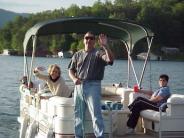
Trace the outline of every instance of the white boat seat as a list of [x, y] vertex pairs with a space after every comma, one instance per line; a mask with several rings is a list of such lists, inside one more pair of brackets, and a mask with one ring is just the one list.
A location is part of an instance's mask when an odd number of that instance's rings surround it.
[[[146, 119], [148, 119], [159, 122], [160, 120], [160, 113], [156, 111], [150, 110], [145, 110], [141, 112], [140, 115]], [[166, 115], [166, 113], [163, 113], [163, 115]]]
[[173, 94], [167, 101], [167, 103], [170, 103], [167, 105], [168, 107], [166, 110], [167, 113], [171, 116], [178, 116], [178, 117], [180, 116], [184, 118], [184, 95], [178, 94]]
[[[158, 132], [160, 138], [162, 137], [162, 134], [167, 135], [168, 132], [168, 135], [173, 134], [173, 137], [177, 136], [182, 132], [184, 131], [184, 126], [183, 128], [184, 120], [184, 95], [178, 94], [172, 94], [170, 98], [168, 99], [166, 104], [167, 104], [168, 107], [165, 112], [158, 111], [148, 110], [141, 111], [140, 116], [141, 116], [143, 121], [142, 123], [142, 127], [146, 130], [150, 130], [154, 132]], [[131, 99], [133, 96], [134, 98], [138, 96], [137, 94], [133, 93], [131, 94], [130, 95], [130, 102], [132, 102]], [[183, 136], [183, 133], [182, 134]]]
[[[162, 117], [166, 118], [170, 117], [174, 118], [172, 117], [179, 117], [184, 118], [184, 95], [178, 94], [172, 94], [170, 98], [168, 99], [166, 105], [167, 103], [168, 109], [167, 107], [166, 112], [162, 112]], [[155, 121], [160, 121], [160, 113], [158, 111], [148, 110], [143, 110], [145, 111], [141, 111], [140, 115], [144, 118], [149, 119]], [[131, 93], [129, 96], [129, 104], [131, 104], [136, 97], [141, 96], [147, 98], [147, 97], [141, 94], [137, 93]]]
[[102, 95], [109, 96], [122, 96], [122, 94], [126, 92], [126, 93], [131, 92], [134, 90], [130, 88], [119, 87], [113, 86], [104, 86], [106, 87], [102, 87], [102, 93], [101, 91]]

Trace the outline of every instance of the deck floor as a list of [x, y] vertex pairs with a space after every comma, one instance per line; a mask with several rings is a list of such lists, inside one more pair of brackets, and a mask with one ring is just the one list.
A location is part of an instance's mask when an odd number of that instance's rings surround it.
[[[157, 136], [156, 135], [146, 134], [139, 132], [134, 134], [129, 135], [131, 134], [127, 135], [129, 134], [125, 135], [127, 134], [123, 135], [114, 136], [116, 135], [114, 135], [110, 137], [109, 135], [105, 135], [105, 138], [157, 138]], [[92, 137], [92, 135], [90, 136], [86, 136], [86, 138], [95, 138], [94, 134]]]
[[156, 138], [156, 136], [147, 134], [139, 133], [139, 134], [125, 135], [117, 136], [113, 136], [113, 138]]

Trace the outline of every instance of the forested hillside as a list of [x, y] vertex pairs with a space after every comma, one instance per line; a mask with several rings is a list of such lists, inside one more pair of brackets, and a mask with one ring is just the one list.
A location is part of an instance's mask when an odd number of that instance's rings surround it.
[[[133, 0], [115, 0], [113, 4], [107, 0], [104, 4], [99, 0], [91, 7], [84, 6], [80, 7], [76, 5], [72, 5], [67, 9], [62, 8], [62, 7], [58, 10], [42, 12], [36, 14], [32, 14], [28, 17], [24, 17], [20, 16], [16, 17], [13, 21], [7, 23], [0, 31], [0, 51], [6, 48], [18, 50], [20, 55], [22, 54], [23, 50], [22, 44], [26, 31], [36, 23], [47, 20], [68, 17], [85, 17], [87, 16], [111, 18], [129, 20], [142, 24], [147, 27], [148, 27], [154, 32], [155, 36], [152, 49], [153, 53], [160, 54], [161, 47], [165, 46], [170, 47], [178, 47], [183, 53], [184, 39], [183, 25], [184, 23], [184, 2], [181, 0], [140, 0], [138, 3]], [[60, 36], [56, 35], [50, 39], [46, 38], [40, 38], [40, 42], [38, 45], [38, 50], [41, 50], [43, 46], [47, 45], [47, 48], [41, 52], [53, 54], [61, 50], [67, 51], [72, 50], [74, 51], [80, 49], [82, 46], [81, 38], [70, 35], [64, 35]], [[120, 52], [124, 52], [123, 49], [119, 50], [122, 44], [119, 42], [114, 43], [117, 45], [113, 50], [116, 54], [116, 55], [120, 55]], [[140, 45], [144, 45], [144, 41], [137, 44]], [[137, 51], [141, 51], [138, 48]]]

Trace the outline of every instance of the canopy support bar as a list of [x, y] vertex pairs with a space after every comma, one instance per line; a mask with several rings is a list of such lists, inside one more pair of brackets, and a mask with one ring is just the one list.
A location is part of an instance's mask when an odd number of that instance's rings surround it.
[[141, 75], [138, 85], [140, 87], [141, 87], [142, 81], [146, 67], [148, 59], [149, 56], [152, 43], [153, 38], [152, 36], [150, 40], [148, 36], [147, 38], [148, 48], [148, 50], [144, 64]]
[[128, 55], [130, 60], [131, 66], [135, 77], [137, 84], [139, 83], [138, 80], [137, 76], [134, 65], [133, 66], [133, 62], [132, 59], [130, 55]]
[[28, 71], [29, 73], [28, 68], [28, 63], [26, 53], [27, 55], [26, 50], [25, 48], [27, 47], [24, 47], [24, 76], [27, 76], [28, 78]]
[[28, 83], [28, 87], [30, 85], [32, 73], [33, 65], [34, 58], [35, 56], [36, 44], [37, 40], [37, 36], [36, 35], [31, 37], [33, 37], [33, 47], [32, 56], [30, 68], [29, 76]]
[[[138, 80], [137, 76], [133, 63], [132, 59], [130, 55], [131, 51], [130, 53], [130, 48], [129, 50], [127, 44], [126, 47], [128, 54], [128, 64], [129, 72], [130, 72], [130, 64], [131, 66], [133, 71], [137, 84], [139, 83]], [[127, 78], [130, 78], [130, 74], [131, 73], [128, 73], [129, 77]], [[128, 82], [127, 87], [129, 84]]]
[[[129, 55], [128, 58], [128, 65], [127, 69], [128, 67], [127, 74], [127, 88], [129, 88], [129, 84], [130, 76], [130, 66]], [[129, 50], [128, 45], [125, 41], [122, 40], [122, 41], [126, 47], [127, 51], [128, 55], [129, 54]]]

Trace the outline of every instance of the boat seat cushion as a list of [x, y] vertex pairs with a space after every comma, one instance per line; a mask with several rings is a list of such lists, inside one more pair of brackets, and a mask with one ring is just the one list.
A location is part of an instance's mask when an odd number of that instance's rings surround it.
[[[146, 119], [159, 122], [160, 120], [160, 113], [158, 111], [150, 110], [144, 110], [143, 112], [142, 110], [140, 114], [142, 118], [143, 117]], [[166, 116], [168, 114], [166, 112], [162, 112], [162, 116]]]
[[171, 96], [167, 101], [168, 103], [175, 104], [184, 104], [184, 95], [178, 94], [172, 94]]
[[[168, 107], [166, 111], [167, 112], [162, 112], [162, 117], [166, 116], [164, 117], [169, 118], [169, 117], [173, 118], [176, 118], [180, 116], [180, 117], [184, 116], [184, 95], [176, 94], [172, 94], [172, 95], [167, 101], [167, 103], [170, 103], [167, 105]], [[140, 115], [144, 118], [155, 121], [160, 121], [160, 113], [158, 111], [148, 110], [143, 110], [145, 111], [141, 111]]]
[[133, 91], [132, 89], [120, 87], [112, 86], [104, 86], [106, 87], [102, 87], [101, 93], [103, 94], [101, 95], [110, 96], [121, 96], [121, 98], [124, 93], [129, 93]]
[[167, 104], [168, 108], [167, 107], [166, 112], [169, 114], [167, 115], [174, 116], [179, 116], [177, 117], [181, 116], [180, 117], [184, 116], [184, 95], [178, 94], [172, 94], [171, 97], [167, 100], [168, 106]]
[[102, 92], [102, 95], [111, 96], [114, 95], [112, 96], [117, 95], [116, 92], [117, 88], [113, 86], [105, 86], [107, 87], [102, 87], [101, 94]]

